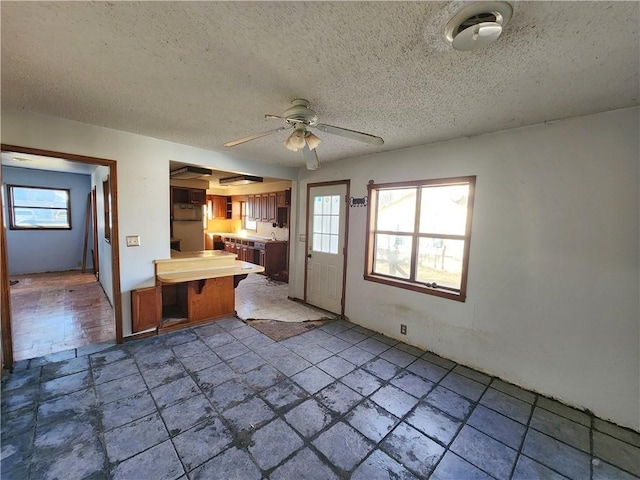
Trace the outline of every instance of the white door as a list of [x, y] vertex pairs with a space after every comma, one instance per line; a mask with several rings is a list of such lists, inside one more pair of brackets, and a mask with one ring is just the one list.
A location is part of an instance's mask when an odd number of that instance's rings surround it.
[[342, 314], [345, 233], [345, 225], [347, 184], [337, 184], [324, 186], [310, 187], [308, 200], [309, 208], [308, 218], [306, 301], [310, 304], [338, 314]]

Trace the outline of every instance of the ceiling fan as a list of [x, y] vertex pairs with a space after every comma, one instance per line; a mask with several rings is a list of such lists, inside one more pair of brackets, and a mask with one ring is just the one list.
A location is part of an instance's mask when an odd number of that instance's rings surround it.
[[264, 115], [266, 119], [277, 119], [284, 120], [288, 125], [271, 130], [263, 132], [225, 143], [224, 147], [232, 147], [288, 129], [294, 130], [284, 143], [285, 147], [294, 152], [301, 151], [302, 158], [304, 159], [309, 170], [314, 170], [320, 167], [316, 149], [321, 141], [309, 128], [314, 128], [326, 133], [375, 145], [381, 145], [385, 142], [381, 137], [357, 131], [317, 122], [316, 112], [309, 107], [309, 102], [304, 99], [294, 99], [290, 108], [286, 110], [282, 116], [269, 114]]

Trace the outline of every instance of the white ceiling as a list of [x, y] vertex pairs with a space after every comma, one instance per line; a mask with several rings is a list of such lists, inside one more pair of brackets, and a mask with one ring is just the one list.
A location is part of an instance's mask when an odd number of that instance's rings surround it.
[[[455, 52], [441, 40], [445, 22], [467, 2], [1, 2], [2, 105], [38, 112], [214, 150], [224, 150], [224, 142], [281, 126], [280, 120], [264, 120], [264, 113], [282, 114], [293, 98], [308, 98], [322, 122], [383, 136], [385, 145], [373, 146], [317, 132], [323, 141], [317, 151], [322, 162], [543, 122], [639, 104], [640, 2], [513, 2], [513, 18], [497, 42], [474, 52]], [[298, 156], [282, 147], [287, 131], [226, 150], [246, 158], [289, 165], [304, 165]]]
[[85, 175], [91, 175], [98, 167], [98, 165], [73, 162], [58, 158], [36, 155], [22, 153], [8, 152], [1, 152], [1, 163], [3, 167], [13, 167], [37, 170], [42, 170]]

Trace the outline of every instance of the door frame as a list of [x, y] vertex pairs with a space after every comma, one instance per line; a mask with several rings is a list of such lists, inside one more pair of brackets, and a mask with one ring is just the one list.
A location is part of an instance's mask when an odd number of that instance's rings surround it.
[[307, 183], [306, 209], [306, 214], [305, 221], [306, 225], [305, 234], [304, 267], [304, 302], [307, 303], [308, 262], [308, 258], [310, 231], [310, 224], [309, 217], [311, 205], [310, 198], [311, 188], [330, 186], [341, 185], [346, 185], [345, 200], [345, 211], [344, 226], [345, 224], [343, 255], [342, 290], [341, 309], [340, 316], [344, 318], [346, 299], [346, 278], [347, 262], [348, 242], [349, 220], [349, 208], [350, 186], [350, 179], [331, 181], [325, 182], [311, 183]]
[[[116, 343], [120, 344], [123, 340], [122, 325], [122, 300], [119, 261], [119, 239], [118, 216], [117, 187], [117, 162], [113, 160], [67, 153], [12, 145], [1, 143], [0, 148], [1, 152], [13, 152], [59, 158], [75, 162], [100, 166], [105, 166], [109, 168], [112, 225], [111, 231], [113, 304], [116, 338]], [[4, 296], [9, 294], [9, 284], [6, 237], [6, 227], [3, 221], [1, 228], [0, 257], [4, 274], [1, 281], [0, 290], [2, 294], [2, 316], [1, 320], [3, 364], [5, 368], [13, 368], [13, 355], [11, 329], [11, 310], [9, 301], [4, 302]], [[4, 212], [2, 197], [0, 195], [0, 206]]]

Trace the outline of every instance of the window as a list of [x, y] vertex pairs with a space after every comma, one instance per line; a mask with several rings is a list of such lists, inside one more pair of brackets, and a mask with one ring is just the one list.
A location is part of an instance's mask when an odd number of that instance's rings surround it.
[[465, 300], [475, 176], [453, 178], [399, 183], [377, 184], [370, 183], [368, 187], [369, 200], [365, 270], [365, 280], [386, 284], [461, 301]]
[[257, 220], [249, 218], [249, 213], [247, 207], [247, 202], [241, 202], [241, 208], [242, 228], [246, 230], [257, 231]]
[[39, 187], [8, 185], [10, 228], [14, 230], [21, 229], [27, 230], [32, 229], [71, 229], [70, 190], [44, 187]]
[[315, 196], [313, 204], [313, 234], [312, 251], [334, 254], [338, 254], [339, 232], [340, 208], [340, 195], [326, 195], [322, 196]]

